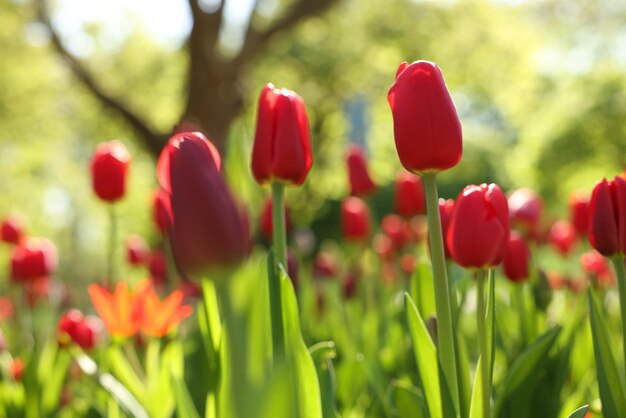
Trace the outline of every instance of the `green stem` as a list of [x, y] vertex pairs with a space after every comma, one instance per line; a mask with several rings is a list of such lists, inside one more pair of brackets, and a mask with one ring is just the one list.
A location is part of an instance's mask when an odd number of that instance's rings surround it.
[[517, 310], [519, 315], [520, 325], [522, 336], [522, 347], [525, 347], [530, 340], [529, 332], [527, 322], [527, 316], [525, 304], [524, 289], [524, 283], [513, 283], [514, 293], [517, 300], [518, 308]]
[[272, 333], [272, 350], [274, 363], [281, 361], [284, 356], [284, 338], [281, 287], [280, 278], [281, 280], [280, 266], [287, 270], [286, 257], [286, 229], [284, 213], [284, 185], [275, 181], [272, 185], [272, 218], [274, 253], [274, 261], [273, 265], [268, 265], [269, 294], [270, 310]]
[[488, 349], [486, 327], [486, 316], [484, 292], [485, 270], [479, 270], [475, 272], [477, 301], [476, 314], [481, 364], [481, 374], [483, 405], [483, 414], [484, 418], [491, 418], [491, 413], [490, 394], [491, 394], [489, 366], [489, 361], [490, 355]]
[[[624, 256], [620, 255], [614, 257], [611, 259], [613, 263], [617, 276], [620, 306], [621, 319], [622, 333], [623, 347], [624, 357], [626, 360], [626, 273], [624, 267]], [[625, 367], [625, 375], [626, 373], [626, 365]]]
[[115, 282], [114, 277], [115, 252], [117, 241], [117, 218], [115, 210], [115, 205], [112, 204], [108, 205], [109, 211], [109, 239], [107, 275], [105, 279], [105, 285], [111, 285]]
[[431, 260], [434, 278], [435, 304], [437, 320], [438, 348], [439, 361], [448, 384], [456, 411], [460, 410], [458, 382], [456, 366], [456, 359], [449, 293], [444, 247], [438, 201], [438, 195], [436, 181], [436, 173], [424, 173], [422, 177], [425, 188], [429, 229]]

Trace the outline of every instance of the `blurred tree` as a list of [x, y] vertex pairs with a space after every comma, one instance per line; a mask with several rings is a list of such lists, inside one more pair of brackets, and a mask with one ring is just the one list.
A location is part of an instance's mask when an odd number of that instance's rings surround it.
[[[207, 132], [219, 149], [224, 152], [228, 129], [233, 121], [242, 111], [247, 92], [241, 88], [242, 74], [258, 55], [262, 53], [271, 39], [297, 25], [306, 18], [322, 12], [339, 0], [294, 0], [278, 8], [277, 16], [262, 16], [257, 12], [261, 1], [255, 0], [248, 25], [244, 30], [243, 44], [235, 54], [228, 54], [220, 48], [219, 39], [227, 0], [220, 0], [209, 9], [201, 0], [188, 0], [193, 22], [186, 48], [188, 56], [188, 70], [186, 78], [186, 95], [184, 109], [178, 120], [192, 127]], [[46, 0], [37, 0], [39, 18], [50, 32], [52, 42], [55, 48], [81, 83], [105, 106], [114, 110], [133, 128], [137, 136], [152, 155], [157, 156], [171, 132], [161, 132], [154, 128], [155, 123], [140, 115], [128, 104], [128, 100], [104, 87], [96, 75], [64, 45], [62, 38], [52, 23]]]

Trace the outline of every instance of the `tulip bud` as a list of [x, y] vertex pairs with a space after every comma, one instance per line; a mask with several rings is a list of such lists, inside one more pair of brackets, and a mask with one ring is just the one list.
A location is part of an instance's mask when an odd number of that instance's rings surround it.
[[608, 181], [604, 179], [596, 184], [593, 190], [590, 205], [589, 234], [589, 239], [592, 246], [604, 256], [612, 256], [626, 253], [626, 181], [621, 177], [615, 177], [614, 181]]
[[425, 198], [423, 185], [421, 181], [421, 178], [411, 173], [405, 171], [398, 174], [395, 183], [395, 212], [404, 217], [411, 217], [423, 213], [425, 208]]
[[167, 193], [162, 189], [158, 189], [153, 196], [153, 202], [152, 211], [154, 223], [157, 228], [161, 233], [161, 234], [166, 235], [169, 229], [171, 222], [171, 210], [169, 197]]
[[367, 166], [367, 160], [364, 152], [362, 148], [355, 144], [351, 144], [348, 151], [347, 158], [348, 173], [350, 189], [350, 194], [354, 196], [365, 196], [373, 193], [376, 189], [376, 185], [371, 178]]
[[446, 237], [447, 237], [451, 219], [454, 211], [455, 203], [454, 199], [439, 199], [438, 203], [441, 222], [442, 228], [442, 235], [444, 238], [444, 249], [446, 258], [450, 258], [450, 251]]
[[584, 272], [599, 282], [597, 283], [603, 284], [612, 283], [614, 279], [612, 271], [605, 257], [595, 250], [591, 250], [582, 254], [580, 257], [580, 264]]
[[516, 232], [512, 231], [510, 235], [508, 242], [503, 264], [504, 273], [509, 280], [513, 282], [519, 282], [527, 280], [529, 276], [530, 249], [522, 236]]
[[141, 236], [137, 235], [130, 235], [126, 240], [127, 260], [131, 265], [136, 266], [144, 264], [147, 260], [149, 255], [149, 250], [148, 246], [145, 241]]
[[[273, 222], [272, 215], [273, 207], [272, 198], [268, 197], [265, 201], [262, 214], [261, 215], [261, 231], [266, 239], [271, 240], [273, 233]], [[284, 215], [285, 219], [286, 231], [288, 234], [291, 227], [291, 223], [288, 209], [286, 205], [284, 207]]]
[[560, 254], [564, 256], [570, 253], [577, 241], [577, 236], [573, 224], [568, 221], [562, 220], [554, 223], [549, 231], [548, 237], [548, 241]]
[[44, 277], [39, 277], [26, 281], [23, 288], [24, 292], [24, 298], [28, 307], [33, 308], [39, 301], [43, 299], [47, 299], [50, 292], [50, 284], [51, 282], [48, 276], [42, 276]]
[[57, 264], [57, 254], [55, 246], [50, 240], [43, 238], [30, 238], [23, 241], [13, 249], [11, 257], [11, 276], [14, 281], [26, 281], [50, 275], [56, 270]]
[[108, 142], [102, 143], [97, 146], [91, 162], [92, 185], [97, 196], [101, 199], [107, 202], [115, 202], [124, 196], [126, 188], [126, 183], [131, 157], [125, 146], [120, 142], [115, 140]]
[[538, 231], [538, 226], [542, 216], [543, 203], [537, 194], [529, 188], [522, 188], [513, 192], [508, 199], [509, 211], [509, 215], [512, 227], [518, 227], [523, 229], [529, 235], [534, 238]]
[[16, 215], [8, 215], [2, 222], [0, 226], [0, 241], [13, 244], [18, 244], [24, 235], [24, 228], [22, 220]]
[[260, 93], [257, 118], [257, 126], [253, 148], [251, 166], [254, 177], [258, 183], [263, 184], [273, 181], [283, 182], [289, 184], [299, 185], [303, 183], [312, 165], [312, 158], [308, 120], [304, 102], [301, 97], [292, 91], [284, 89], [277, 89], [271, 84], [267, 84]]
[[588, 232], [589, 218], [589, 199], [587, 195], [583, 193], [575, 193], [570, 196], [569, 203], [571, 221], [578, 235], [582, 236], [586, 236]]
[[390, 214], [383, 217], [381, 228], [383, 233], [390, 238], [395, 249], [400, 250], [411, 240], [411, 232], [407, 223], [399, 215]]
[[97, 317], [92, 316], [84, 317], [81, 311], [76, 309], [72, 309], [60, 317], [57, 326], [58, 342], [61, 347], [66, 347], [71, 341], [78, 345], [84, 350], [88, 350], [92, 348], [96, 345], [98, 337], [102, 329], [102, 325]]
[[462, 133], [461, 124], [440, 69], [436, 64], [425, 61], [416, 61], [409, 65], [405, 61], [401, 64], [397, 72], [395, 81], [389, 90], [388, 99], [393, 114], [395, 143], [401, 163], [409, 171], [416, 174], [425, 172], [446, 170], [454, 166], [460, 161], [462, 154]]
[[358, 288], [359, 276], [359, 272], [355, 269], [351, 269], [345, 276], [342, 282], [342, 294], [345, 299], [351, 299], [355, 297], [357, 293]]
[[506, 198], [499, 187], [494, 184], [477, 186], [471, 185], [466, 187], [457, 198], [453, 215], [451, 219], [447, 239], [451, 254], [454, 260], [463, 267], [480, 269], [496, 266], [503, 260], [509, 237], [508, 206]]
[[368, 238], [370, 230], [370, 217], [369, 210], [366, 203], [360, 198], [352, 196], [345, 199], [344, 200], [341, 205], [342, 233], [344, 239], [351, 241], [363, 241]]
[[163, 189], [170, 197], [172, 220], [169, 236], [177, 267], [188, 273], [200, 273], [215, 267], [236, 263], [247, 255], [249, 247], [248, 225], [234, 199], [220, 171], [221, 160], [216, 148], [201, 133], [181, 133], [172, 137], [162, 152], [157, 167], [159, 181]]
[[373, 246], [374, 250], [383, 262], [389, 262], [393, 259], [394, 253], [394, 248], [392, 240], [387, 235], [381, 234], [376, 234], [373, 239]]
[[337, 262], [335, 256], [331, 253], [326, 251], [322, 251], [317, 254], [314, 260], [313, 267], [313, 277], [317, 279], [318, 278], [332, 278], [336, 276], [338, 272]]
[[153, 249], [150, 253], [148, 257], [148, 266], [151, 278], [155, 286], [163, 285], [167, 280], [168, 273], [167, 258], [164, 252], [158, 249]]

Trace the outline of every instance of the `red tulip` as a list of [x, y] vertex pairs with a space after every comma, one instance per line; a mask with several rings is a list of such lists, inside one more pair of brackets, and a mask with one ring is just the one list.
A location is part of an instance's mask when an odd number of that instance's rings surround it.
[[570, 207], [571, 221], [575, 228], [577, 233], [581, 236], [586, 236], [588, 232], [589, 218], [589, 199], [587, 195], [582, 193], [575, 193], [570, 196], [569, 203]]
[[373, 193], [376, 189], [376, 185], [371, 178], [368, 170], [366, 157], [362, 148], [355, 144], [351, 144], [348, 151], [347, 158], [347, 162], [349, 182], [351, 192], [349, 193], [354, 196], [365, 196]]
[[360, 198], [352, 196], [345, 199], [344, 200], [341, 205], [342, 223], [342, 234], [345, 239], [351, 241], [363, 241], [368, 238], [370, 230], [370, 217], [369, 210], [366, 203]]
[[400, 161], [407, 170], [414, 173], [445, 170], [454, 166], [460, 161], [462, 154], [462, 133], [461, 124], [440, 69], [436, 64], [425, 61], [416, 61], [409, 65], [405, 61], [401, 64], [397, 72], [395, 81], [389, 90], [388, 99], [393, 114], [395, 142]]
[[94, 191], [99, 198], [107, 202], [115, 202], [124, 196], [126, 188], [126, 183], [131, 157], [125, 146], [120, 142], [115, 140], [108, 142], [102, 143], [97, 146], [91, 162], [92, 183]]
[[411, 217], [423, 213], [425, 208], [425, 198], [423, 185], [420, 177], [405, 171], [398, 174], [395, 183], [395, 211], [400, 215], [406, 217]]
[[201, 133], [181, 133], [172, 137], [162, 152], [157, 167], [159, 181], [163, 190], [170, 195], [172, 222], [169, 235], [177, 267], [188, 273], [205, 271], [211, 268], [236, 263], [247, 255], [249, 246], [248, 225], [220, 172], [220, 157], [215, 147]]
[[355, 297], [357, 293], [359, 280], [359, 272], [355, 269], [351, 269], [345, 276], [342, 282], [342, 294], [345, 299], [351, 299]]
[[59, 320], [57, 326], [58, 339], [61, 346], [66, 346], [68, 343], [73, 342], [78, 345], [84, 350], [88, 350], [92, 348], [96, 345], [102, 326], [98, 318], [93, 316], [84, 317], [80, 310], [72, 309], [64, 314]]
[[157, 286], [162, 285], [166, 282], [168, 274], [167, 258], [164, 252], [158, 249], [153, 249], [150, 253], [148, 257], [148, 266], [153, 283]]
[[267, 84], [261, 92], [258, 108], [256, 133], [253, 148], [251, 166], [253, 174], [258, 183], [263, 184], [274, 181], [298, 185], [303, 183], [312, 165], [312, 156], [308, 121], [304, 102], [301, 97], [292, 91], [284, 89], [277, 89], [271, 84]]
[[580, 264], [583, 270], [589, 275], [598, 279], [598, 282], [609, 283], [613, 281], [613, 275], [607, 259], [598, 252], [593, 250], [581, 254], [580, 259]]
[[440, 216], [442, 228], [442, 235], [444, 238], [444, 249], [446, 258], [450, 258], [450, 251], [446, 237], [447, 237], [451, 219], [454, 211], [455, 203], [454, 199], [444, 199], [440, 198], [438, 202]]
[[537, 194], [529, 188], [522, 188], [515, 191], [509, 196], [508, 200], [510, 220], [513, 227], [520, 227], [531, 236], [534, 237], [537, 232], [542, 213], [543, 203]]
[[391, 214], [383, 217], [381, 228], [383, 233], [390, 238], [395, 249], [401, 249], [411, 240], [411, 232], [408, 225], [403, 218], [397, 215]]
[[153, 196], [153, 200], [152, 211], [154, 223], [159, 231], [164, 235], [168, 232], [171, 222], [171, 210], [169, 197], [167, 193], [163, 189], [158, 189]]
[[[262, 214], [261, 215], [261, 231], [267, 240], [271, 240], [273, 233], [273, 225], [272, 214], [273, 206], [271, 197], [268, 197], [265, 201]], [[286, 204], [284, 208], [284, 213], [286, 228], [287, 234], [291, 227], [291, 223], [288, 209]]]
[[47, 299], [50, 292], [50, 286], [51, 282], [49, 276], [42, 276], [44, 277], [39, 277], [26, 281], [23, 288], [24, 292], [24, 298], [28, 307], [33, 308], [39, 301], [43, 299]]
[[394, 252], [394, 247], [392, 239], [388, 236], [383, 234], [376, 234], [374, 237], [372, 242], [374, 250], [383, 262], [390, 262], [393, 258]]
[[57, 254], [55, 246], [50, 240], [43, 238], [31, 238], [23, 240], [19, 245], [14, 247], [11, 257], [11, 277], [16, 281], [26, 281], [50, 275], [56, 270], [57, 264]]
[[626, 253], [626, 180], [620, 177], [615, 177], [614, 181], [608, 181], [604, 179], [596, 184], [593, 190], [590, 205], [589, 238], [591, 245], [604, 256], [611, 256]]
[[148, 246], [145, 241], [141, 236], [137, 235], [130, 235], [126, 240], [125, 245], [126, 243], [127, 260], [130, 264], [135, 266], [145, 264], [148, 258], [149, 254], [149, 250]]
[[520, 282], [529, 278], [529, 265], [531, 253], [527, 244], [523, 237], [514, 231], [510, 235], [503, 263], [504, 272], [507, 278], [513, 282]]
[[317, 254], [314, 260], [313, 267], [313, 278], [331, 278], [335, 277], [338, 273], [337, 262], [335, 256], [331, 253], [326, 251], [322, 251]]
[[24, 235], [24, 228], [22, 220], [16, 215], [8, 215], [2, 222], [0, 226], [0, 241], [13, 244], [18, 244]]
[[448, 245], [453, 259], [460, 265], [467, 268], [489, 268], [497, 265], [503, 260], [507, 245], [509, 236], [508, 207], [506, 199], [500, 188], [494, 184], [477, 186], [471, 185], [466, 187], [457, 198], [453, 215], [451, 219], [447, 239]]
[[573, 224], [568, 221], [562, 220], [554, 223], [549, 231], [548, 238], [549, 243], [562, 255], [568, 255], [576, 243], [578, 238]]

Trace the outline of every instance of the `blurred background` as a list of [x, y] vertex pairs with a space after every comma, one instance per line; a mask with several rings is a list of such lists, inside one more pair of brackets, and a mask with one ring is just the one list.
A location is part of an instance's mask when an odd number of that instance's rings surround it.
[[337, 233], [338, 201], [348, 194], [345, 159], [347, 144], [357, 142], [366, 148], [373, 177], [381, 187], [372, 202], [379, 216], [391, 210], [391, 184], [401, 167], [395, 151], [391, 114], [385, 96], [400, 62], [422, 59], [436, 62], [442, 69], [463, 123], [464, 151], [462, 163], [440, 176], [440, 195], [453, 198], [468, 183], [497, 182], [506, 190], [529, 185], [543, 196], [549, 213], [564, 213], [570, 191], [589, 191], [599, 178], [619, 174], [625, 165], [626, 127], [626, 3], [609, 0], [482, 0], [367, 0], [151, 0], [3, 0], [0, 4], [0, 217], [15, 210], [23, 216], [29, 235], [50, 237], [60, 249], [60, 279], [90, 282], [105, 270], [108, 214], [104, 204], [93, 197], [88, 167], [96, 143], [120, 138], [133, 154], [129, 192], [116, 209], [120, 215], [120, 237], [136, 232], [154, 242], [159, 239], [151, 221], [151, 196], [156, 185], [155, 166], [158, 151], [180, 121], [206, 132], [221, 149], [232, 190], [248, 205], [254, 225], [267, 191], [254, 184], [248, 166], [254, 132], [257, 95], [266, 82], [297, 91], [305, 100], [311, 124], [315, 163], [304, 188], [288, 191], [288, 202], [295, 225], [310, 225], [320, 238]]

